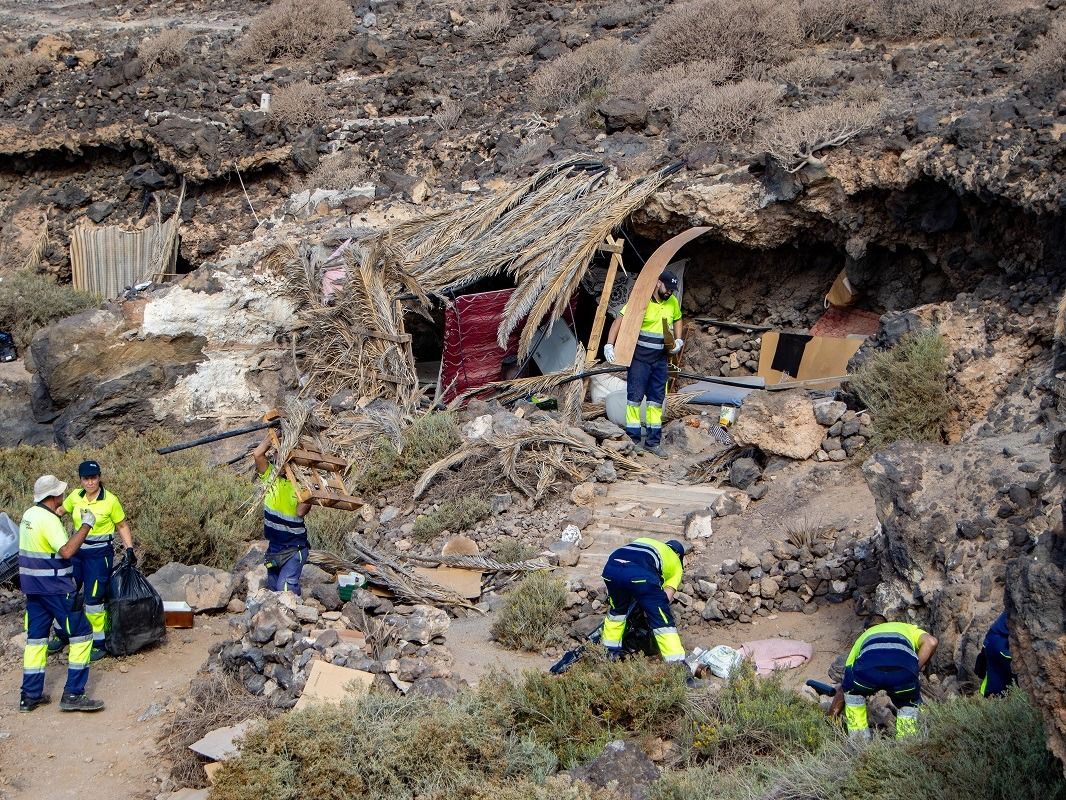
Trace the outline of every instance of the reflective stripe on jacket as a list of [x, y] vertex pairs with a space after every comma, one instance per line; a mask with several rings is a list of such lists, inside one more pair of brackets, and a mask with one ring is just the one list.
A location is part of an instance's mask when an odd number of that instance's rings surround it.
[[75, 591], [72, 561], [58, 557], [58, 550], [66, 544], [69, 537], [59, 517], [49, 509], [39, 504], [27, 510], [22, 517], [19, 530], [19, 563], [20, 585], [24, 594], [31, 595], [71, 594]]

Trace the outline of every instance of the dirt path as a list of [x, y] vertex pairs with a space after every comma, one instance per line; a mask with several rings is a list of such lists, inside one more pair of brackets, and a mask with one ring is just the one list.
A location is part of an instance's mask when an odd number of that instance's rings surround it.
[[493, 670], [515, 672], [531, 669], [546, 670], [555, 660], [535, 654], [517, 652], [500, 648], [490, 641], [490, 629], [496, 615], [491, 613], [454, 620], [446, 636], [446, 644], [455, 657], [454, 674], [475, 686], [480, 678]]
[[227, 629], [223, 618], [198, 618], [194, 630], [170, 630], [165, 645], [124, 659], [109, 659], [92, 667], [88, 693], [107, 702], [105, 710], [94, 715], [60, 713], [57, 706], [65, 677], [65, 666], [56, 655], [49, 658], [45, 687], [54, 702], [29, 714], [18, 714], [17, 706], [21, 672], [20, 663], [4, 662], [0, 678], [0, 800], [84, 800], [88, 796], [118, 799], [152, 798], [159, 791], [156, 777], [160, 769], [155, 757], [155, 738], [167, 716], [164, 707], [183, 696], [194, 673], [206, 659], [210, 647]]

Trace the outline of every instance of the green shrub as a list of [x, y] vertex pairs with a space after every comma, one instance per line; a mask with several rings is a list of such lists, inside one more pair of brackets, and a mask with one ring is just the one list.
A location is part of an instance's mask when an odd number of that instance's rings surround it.
[[384, 436], [380, 438], [369, 454], [364, 471], [357, 480], [356, 492], [365, 495], [375, 494], [386, 488], [416, 480], [427, 467], [455, 451], [462, 443], [453, 413], [428, 413], [417, 419], [402, 431], [402, 451], [398, 452], [390, 440]]
[[22, 355], [37, 331], [53, 322], [97, 305], [99, 301], [94, 295], [74, 289], [71, 285], [59, 285], [47, 276], [25, 270], [21, 270], [0, 278], [0, 329], [11, 333]]
[[568, 767], [598, 755], [606, 741], [620, 738], [671, 735], [675, 730], [685, 702], [685, 671], [656, 659], [635, 658], [614, 662], [607, 660], [605, 650], [589, 647], [582, 659], [561, 676], [529, 671], [517, 679], [496, 675], [482, 681], [480, 692], [496, 698], [506, 712], [508, 728], [533, 737], [552, 751], [563, 765]]
[[966, 698], [924, 706], [923, 721], [928, 732], [906, 739], [878, 738], [868, 745], [848, 741], [841, 735], [829, 737], [817, 753], [755, 762], [739, 770], [725, 771], [710, 766], [668, 773], [653, 787], [652, 800], [855, 800], [943, 800], [947, 798], [970, 798], [984, 800], [1064, 800], [1066, 792], [1061, 766], [1047, 750], [1042, 721], [1021, 690], [1015, 690], [1003, 699]]
[[104, 485], [118, 496], [128, 517], [143, 568], [149, 572], [170, 561], [229, 568], [244, 549], [247, 542], [261, 535], [261, 517], [256, 508], [249, 514], [248, 503], [255, 490], [229, 469], [211, 467], [191, 450], [159, 457], [154, 450], [165, 442], [160, 435], [141, 436], [127, 432], [100, 449], [76, 447], [64, 452], [48, 447], [24, 446], [0, 450], [0, 508], [17, 521], [32, 502], [32, 486], [37, 477], [50, 472], [70, 484], [69, 492], [78, 488], [77, 466], [82, 460], [95, 459], [102, 465]]
[[851, 379], [851, 386], [873, 415], [873, 434], [871, 446], [878, 447], [903, 439], [936, 442], [943, 441], [951, 407], [947, 392], [947, 343], [935, 329], [908, 334], [896, 346], [873, 355]]
[[553, 754], [534, 740], [503, 728], [496, 705], [471, 692], [451, 700], [371, 694], [355, 702], [286, 714], [255, 729], [246, 738], [239, 758], [227, 762], [217, 775], [212, 800], [294, 800], [298, 798], [402, 800], [469, 797], [512, 781], [519, 776], [542, 779], [556, 770]]
[[692, 761], [707, 762], [719, 768], [737, 766], [759, 758], [776, 757], [799, 751], [816, 752], [832, 732], [821, 710], [792, 691], [783, 687], [776, 677], [759, 678], [750, 664], [746, 662], [720, 691], [702, 696], [688, 707], [682, 739]]
[[327, 551], [341, 557], [345, 556], [344, 536], [354, 529], [354, 518], [351, 512], [317, 506], [313, 506], [305, 519], [311, 549]]
[[492, 628], [493, 638], [503, 646], [511, 649], [538, 652], [551, 645], [562, 641], [566, 589], [563, 581], [553, 577], [546, 571], [538, 571], [528, 575], [506, 594], [504, 604]]
[[456, 499], [445, 500], [433, 511], [428, 514], [418, 516], [414, 524], [413, 535], [418, 541], [428, 542], [446, 530], [452, 533], [457, 533], [470, 528], [489, 513], [490, 507], [488, 502], [477, 496], [464, 496]]

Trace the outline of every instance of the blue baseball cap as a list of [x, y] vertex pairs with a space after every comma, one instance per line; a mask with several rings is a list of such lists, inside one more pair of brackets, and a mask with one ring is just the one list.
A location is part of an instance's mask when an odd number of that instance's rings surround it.
[[79, 478], [87, 478], [101, 475], [101, 469], [99, 463], [93, 460], [85, 460], [79, 465], [78, 470]]

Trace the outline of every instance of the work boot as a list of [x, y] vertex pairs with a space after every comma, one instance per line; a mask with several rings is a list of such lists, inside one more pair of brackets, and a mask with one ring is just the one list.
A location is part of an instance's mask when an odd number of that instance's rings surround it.
[[28, 713], [34, 710], [36, 707], [50, 703], [51, 699], [49, 695], [45, 694], [35, 698], [30, 698], [23, 694], [20, 696], [19, 713]]
[[106, 649], [102, 647], [92, 647], [90, 657], [90, 662], [96, 662], [108, 656]]
[[103, 701], [90, 698], [85, 694], [80, 694], [64, 693], [59, 706], [61, 711], [68, 712], [94, 712], [102, 710], [105, 707]]
[[50, 636], [47, 643], [47, 650], [48, 654], [55, 654], [62, 651], [67, 646], [67, 642], [62, 639], [53, 633]]
[[667, 457], [665, 452], [660, 445], [652, 445], [644, 444], [644, 450], [660, 458], [665, 458]]

